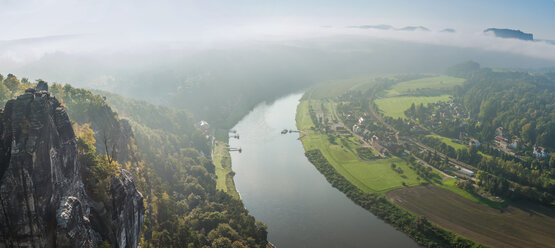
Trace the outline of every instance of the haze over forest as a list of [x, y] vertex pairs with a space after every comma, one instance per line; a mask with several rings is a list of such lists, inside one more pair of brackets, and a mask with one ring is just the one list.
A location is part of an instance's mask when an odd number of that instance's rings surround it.
[[[8, 205], [1, 205], [0, 245], [72, 246], [80, 242], [86, 247], [338, 247], [361, 247], [378, 243], [398, 247], [509, 247], [554, 246], [555, 150], [555, 0], [384, 1], [257, 1], [253, 0], [223, 1], [145, 1], [0, 0], [0, 200]], [[31, 180], [31, 184], [17, 176], [21, 168]], [[44, 175], [64, 175], [46, 180]], [[77, 231], [82, 239], [69, 238]]]

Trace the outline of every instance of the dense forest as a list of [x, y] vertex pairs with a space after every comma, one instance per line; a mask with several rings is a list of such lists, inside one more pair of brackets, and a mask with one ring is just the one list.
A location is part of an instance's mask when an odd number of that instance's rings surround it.
[[[112, 108], [105, 98], [86, 90], [74, 88], [69, 85], [52, 84], [50, 91], [66, 108], [71, 120], [75, 122], [74, 128], [78, 139], [80, 162], [84, 172], [82, 176], [93, 200], [108, 203], [106, 199], [110, 181], [108, 175], [116, 173], [118, 167], [127, 168], [133, 175], [139, 191], [144, 195], [146, 210], [141, 242], [141, 247], [265, 247], [267, 232], [264, 224], [255, 220], [244, 207], [242, 202], [221, 191], [216, 190], [214, 166], [206, 154], [210, 154], [210, 142], [195, 125], [195, 121], [184, 111], [161, 107], [126, 99], [113, 95], [114, 103], [127, 119], [122, 119]], [[19, 79], [10, 74], [5, 79], [0, 76], [0, 102], [4, 103], [33, 85], [26, 79]]]
[[555, 77], [551, 74], [532, 74], [524, 72], [496, 72], [488, 68], [482, 68], [476, 63], [471, 62], [459, 65], [448, 70], [453, 75], [467, 77], [467, 82], [461, 87], [457, 87], [454, 91], [455, 97], [461, 101], [472, 118], [477, 119], [480, 123], [475, 131], [483, 141], [488, 142], [494, 138], [496, 127], [503, 127], [509, 134], [519, 137], [528, 144], [543, 146], [551, 150], [555, 150]]

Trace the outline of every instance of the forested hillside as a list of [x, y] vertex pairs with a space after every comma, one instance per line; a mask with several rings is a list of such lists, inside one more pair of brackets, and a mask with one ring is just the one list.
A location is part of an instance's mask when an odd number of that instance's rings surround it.
[[[86, 192], [98, 201], [104, 201], [110, 182], [106, 176], [121, 167], [129, 170], [134, 175], [138, 190], [144, 195], [146, 211], [140, 246], [147, 247], [266, 247], [266, 225], [256, 221], [243, 206], [242, 202], [216, 189], [214, 166], [208, 157], [202, 154], [210, 154], [209, 140], [194, 126], [194, 120], [185, 112], [129, 100], [112, 95], [114, 102], [123, 114], [117, 114], [103, 96], [93, 94], [87, 90], [73, 88], [69, 85], [52, 84], [49, 91], [66, 107], [70, 119], [77, 123], [74, 127], [77, 133], [81, 160], [88, 172], [83, 174], [85, 184], [89, 184], [93, 190]], [[24, 80], [19, 80], [11, 74], [0, 82], [0, 100], [2, 104], [34, 84]]]
[[523, 72], [495, 72], [488, 68], [480, 68], [476, 63], [468, 63], [451, 69], [450, 74], [467, 77], [467, 83], [455, 90], [455, 96], [461, 99], [471, 116], [481, 122], [476, 133], [480, 133], [480, 139], [486, 141], [493, 140], [496, 127], [503, 127], [509, 134], [519, 137], [525, 142], [531, 145], [536, 144], [553, 150], [555, 146], [555, 78], [550, 74], [540, 74], [536, 75]]

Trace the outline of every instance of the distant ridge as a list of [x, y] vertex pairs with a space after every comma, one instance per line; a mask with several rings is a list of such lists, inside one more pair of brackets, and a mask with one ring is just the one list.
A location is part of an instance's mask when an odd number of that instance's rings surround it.
[[430, 31], [429, 29], [423, 26], [408, 26], [404, 27], [397, 30], [404, 31], [418, 31], [416, 30], [425, 31]]
[[350, 28], [370, 29], [374, 29], [387, 30], [393, 29], [393, 26], [384, 24], [381, 25], [366, 25], [354, 26], [350, 26]]
[[457, 31], [454, 29], [450, 28], [446, 28], [440, 31], [443, 32], [450, 33], [454, 33]]
[[423, 31], [429, 31], [431, 30], [426, 27], [422, 26], [408, 26], [400, 28], [396, 28], [391, 25], [383, 24], [379, 24], [381, 25], [365, 25], [353, 26], [349, 26], [349, 28], [369, 29], [389, 30], [406, 31], [418, 31], [416, 30]]
[[525, 33], [520, 30], [507, 29], [489, 28], [485, 30], [484, 29], [484, 33], [489, 33], [489, 32], [493, 33], [496, 37], [503, 38], [508, 38], [524, 40], [530, 40], [530, 41], [534, 40], [533, 38], [533, 34], [529, 33]]

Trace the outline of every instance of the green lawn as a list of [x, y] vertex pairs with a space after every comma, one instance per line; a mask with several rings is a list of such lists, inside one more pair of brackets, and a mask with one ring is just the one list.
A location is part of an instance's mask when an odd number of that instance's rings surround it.
[[213, 162], [215, 166], [215, 170], [217, 178], [217, 184], [216, 186], [218, 190], [222, 190], [226, 192], [236, 198], [239, 198], [239, 194], [236, 190], [235, 185], [233, 179], [233, 172], [231, 166], [231, 158], [229, 152], [226, 148], [226, 143], [217, 141], [215, 147]]
[[387, 116], [395, 118], [407, 118], [403, 112], [411, 107], [412, 103], [416, 105], [434, 103], [438, 101], [449, 101], [451, 95], [442, 95], [440, 96], [434, 96], [430, 97], [420, 96], [411, 96], [393, 97], [376, 99], [375, 102], [379, 109]]
[[[384, 193], [392, 189], [404, 187], [403, 182], [408, 186], [418, 185], [420, 183], [415, 172], [409, 168], [405, 161], [399, 158], [395, 158], [381, 159], [373, 161], [364, 161], [359, 158], [356, 149], [361, 147], [358, 140], [354, 137], [337, 137], [336, 140], [337, 145], [331, 144], [326, 134], [318, 134], [308, 129], [313, 126], [308, 113], [308, 103], [305, 99], [298, 106], [296, 119], [298, 128], [305, 131], [306, 135], [301, 138], [305, 151], [319, 149], [334, 168], [349, 181], [364, 191], [371, 193]], [[391, 163], [394, 163], [404, 171], [401, 175], [391, 168]]]
[[466, 79], [452, 77], [443, 75], [442, 76], [432, 77], [402, 82], [394, 85], [390, 90], [386, 91], [386, 96], [395, 96], [410, 93], [416, 90], [430, 89], [434, 89], [445, 90], [450, 89], [457, 85], [462, 85]]
[[427, 135], [427, 137], [433, 137], [439, 139], [444, 143], [449, 146], [453, 147], [456, 150], [463, 149], [467, 149], [467, 147], [466, 145], [454, 142], [453, 142], [451, 138], [449, 138], [437, 135]]

